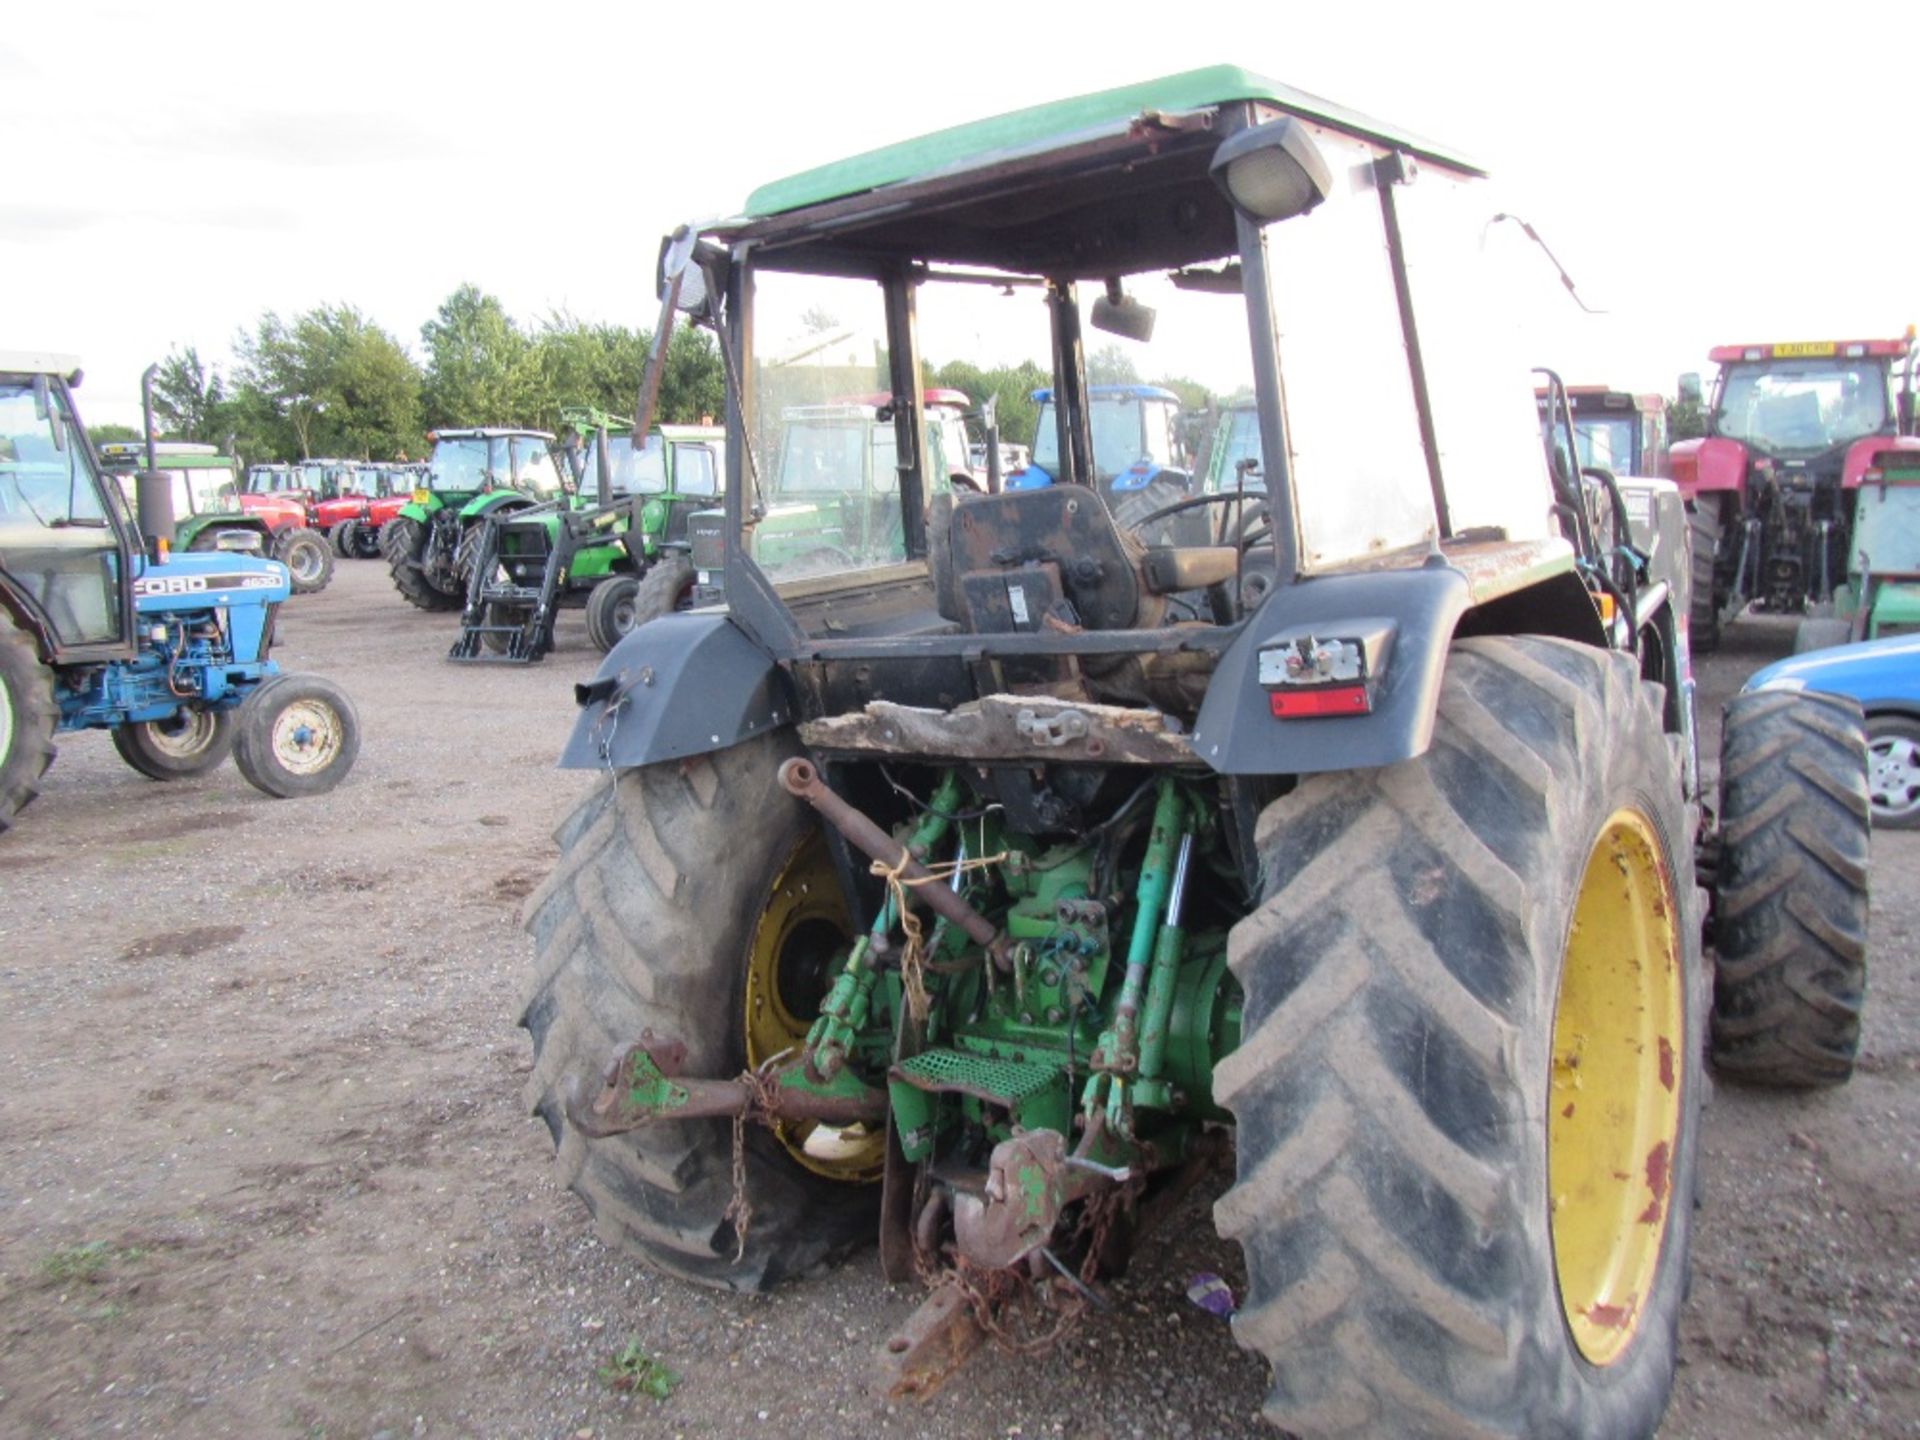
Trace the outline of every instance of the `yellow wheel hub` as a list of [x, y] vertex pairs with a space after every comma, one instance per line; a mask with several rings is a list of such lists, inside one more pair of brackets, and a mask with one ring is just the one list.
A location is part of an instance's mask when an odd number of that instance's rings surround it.
[[[751, 938], [744, 988], [744, 1030], [747, 1065], [755, 1068], [786, 1051], [797, 1055], [846, 955], [854, 930], [823, 838], [816, 832], [801, 840], [780, 872]], [[775, 1133], [792, 1156], [811, 1171], [833, 1179], [858, 1182], [878, 1179], [884, 1162], [885, 1131], [858, 1125], [843, 1128], [814, 1122], [792, 1122], [775, 1126]]]
[[1654, 1279], [1674, 1200], [1671, 1184], [1685, 1066], [1678, 912], [1660, 840], [1646, 817], [1623, 809], [1610, 816], [1589, 854], [1567, 941], [1555, 1014], [1548, 1125], [1552, 1244], [1559, 1290], [1569, 1330], [1581, 1354], [1593, 1365], [1606, 1366], [1623, 1354], [1635, 1334]]

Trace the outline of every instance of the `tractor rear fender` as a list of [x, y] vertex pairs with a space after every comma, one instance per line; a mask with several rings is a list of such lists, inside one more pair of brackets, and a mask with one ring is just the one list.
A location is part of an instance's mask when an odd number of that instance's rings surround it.
[[1697, 493], [1712, 491], [1721, 492], [1743, 490], [1748, 466], [1748, 452], [1742, 443], [1721, 436], [1678, 442], [1669, 453], [1672, 474], [1684, 497], [1690, 499]]
[[773, 659], [721, 613], [666, 614], [634, 629], [604, 659], [593, 681], [574, 687], [581, 713], [559, 762], [561, 769], [621, 769], [719, 751], [791, 722], [794, 708]]
[[1920, 470], [1920, 437], [1879, 435], [1856, 441], [1849, 448], [1844, 461], [1842, 477], [1843, 488], [1851, 489], [1859, 486], [1870, 468], [1909, 470]]
[[[1593, 603], [1571, 569], [1546, 576], [1476, 606], [1466, 576], [1448, 565], [1326, 577], [1274, 590], [1214, 671], [1191, 738], [1196, 755], [1218, 773], [1229, 775], [1295, 775], [1387, 766], [1425, 753], [1430, 742], [1447, 652], [1456, 635], [1521, 633], [1553, 635], [1595, 645], [1606, 643]], [[1272, 698], [1292, 687], [1274, 682], [1284, 650], [1307, 638], [1322, 642], [1348, 640], [1366, 652], [1369, 711], [1308, 718], [1275, 718]], [[1262, 651], [1273, 655], [1262, 676]]]

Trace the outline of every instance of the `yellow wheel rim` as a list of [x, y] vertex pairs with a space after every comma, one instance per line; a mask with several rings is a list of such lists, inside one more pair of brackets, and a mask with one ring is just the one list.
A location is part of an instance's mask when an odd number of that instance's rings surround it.
[[1673, 1201], [1671, 1182], [1685, 1068], [1678, 914], [1662, 846], [1650, 822], [1636, 811], [1620, 810], [1610, 816], [1588, 858], [1567, 941], [1554, 1022], [1549, 1124], [1551, 1231], [1557, 1280], [1567, 1323], [1580, 1353], [1597, 1367], [1610, 1364], [1626, 1351], [1638, 1328], [1660, 1257]]
[[[798, 1052], [846, 955], [854, 930], [823, 838], [816, 832], [800, 841], [782, 869], [752, 934], [744, 990], [744, 1031], [747, 1064], [755, 1068], [783, 1052]], [[885, 1131], [856, 1126], [842, 1128], [813, 1122], [776, 1125], [775, 1133], [792, 1156], [809, 1170], [832, 1179], [856, 1182], [878, 1179], [884, 1162]]]

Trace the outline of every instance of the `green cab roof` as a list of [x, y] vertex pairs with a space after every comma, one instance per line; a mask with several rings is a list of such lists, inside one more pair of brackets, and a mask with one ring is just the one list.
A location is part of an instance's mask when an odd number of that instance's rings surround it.
[[855, 155], [763, 185], [749, 195], [740, 220], [768, 217], [936, 174], [969, 170], [1017, 155], [1044, 151], [1106, 131], [1122, 129], [1145, 112], [1189, 113], [1237, 102], [1261, 102], [1467, 174], [1485, 173], [1465, 157], [1356, 112], [1235, 66], [1219, 65], [1035, 106], [971, 122]]

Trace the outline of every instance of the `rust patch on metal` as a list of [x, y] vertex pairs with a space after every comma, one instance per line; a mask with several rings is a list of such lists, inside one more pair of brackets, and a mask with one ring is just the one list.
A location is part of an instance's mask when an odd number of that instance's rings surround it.
[[1675, 1088], [1675, 1056], [1673, 1048], [1665, 1035], [1658, 1038], [1659, 1058], [1659, 1076], [1661, 1084], [1670, 1094]]
[[1575, 1112], [1575, 1102], [1570, 1101], [1561, 1112], [1564, 1118], [1571, 1118]]
[[885, 1344], [876, 1365], [872, 1390], [881, 1400], [908, 1397], [923, 1400], [930, 1398], [977, 1349], [986, 1336], [974, 1317], [970, 1301], [962, 1286], [947, 1283], [934, 1290], [902, 1327]]
[[1598, 1303], [1588, 1308], [1584, 1313], [1591, 1322], [1597, 1325], [1615, 1329], [1624, 1328], [1631, 1320], [1635, 1309], [1631, 1300], [1627, 1305], [1621, 1306]]
[[1646, 1181], [1653, 1198], [1638, 1218], [1638, 1224], [1659, 1224], [1670, 1187], [1670, 1150], [1667, 1141], [1661, 1141], [1649, 1153], [1646, 1160]]
[[954, 759], [1036, 761], [1102, 759], [1115, 763], [1193, 765], [1197, 761], [1188, 738], [1168, 728], [1165, 715], [1157, 711], [1035, 695], [1000, 694], [946, 711], [916, 708], [885, 701], [872, 701], [860, 711], [802, 723], [802, 740], [812, 749], [825, 752], [947, 756]]

